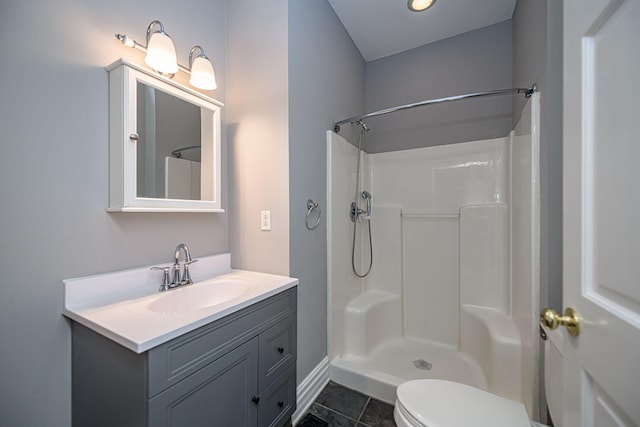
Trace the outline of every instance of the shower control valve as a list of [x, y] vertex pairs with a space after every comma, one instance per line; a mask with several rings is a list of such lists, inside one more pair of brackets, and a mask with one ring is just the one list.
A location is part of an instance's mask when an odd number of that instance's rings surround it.
[[351, 222], [355, 222], [357, 218], [359, 220], [361, 216], [366, 213], [366, 211], [360, 208], [358, 208], [356, 202], [352, 202], [351, 204], [350, 211], [350, 216]]

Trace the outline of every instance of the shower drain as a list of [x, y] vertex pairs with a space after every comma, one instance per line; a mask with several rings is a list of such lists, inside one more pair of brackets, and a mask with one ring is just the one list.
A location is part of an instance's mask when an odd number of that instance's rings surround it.
[[414, 366], [418, 369], [425, 370], [431, 370], [432, 368], [432, 364], [422, 359], [418, 359], [413, 361]]

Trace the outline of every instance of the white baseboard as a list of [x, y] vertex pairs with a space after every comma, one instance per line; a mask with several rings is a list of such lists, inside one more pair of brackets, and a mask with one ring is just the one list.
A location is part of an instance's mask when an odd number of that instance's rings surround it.
[[297, 408], [292, 417], [294, 427], [303, 416], [330, 380], [329, 375], [329, 362], [328, 357], [325, 357], [312, 371], [297, 387]]

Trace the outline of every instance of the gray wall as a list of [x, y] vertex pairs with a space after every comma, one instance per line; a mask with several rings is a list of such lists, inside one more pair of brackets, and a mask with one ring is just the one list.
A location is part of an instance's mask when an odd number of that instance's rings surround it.
[[[550, 306], [562, 312], [562, 118], [562, 39], [562, 2], [551, 0], [519, 0], [513, 13], [513, 48], [514, 52], [513, 71], [515, 85], [528, 85], [535, 82], [540, 93], [540, 199], [541, 204], [540, 245], [540, 307]], [[543, 370], [541, 370], [540, 385], [540, 420], [546, 421], [545, 388]], [[519, 119], [524, 104], [524, 100], [517, 100], [514, 106], [513, 117], [514, 125]], [[541, 366], [544, 366], [544, 348], [540, 347]]]
[[[503, 22], [368, 63], [366, 67], [366, 112], [424, 100], [481, 91], [492, 90], [512, 87], [512, 35], [511, 20]], [[511, 129], [512, 97], [506, 96], [461, 101], [435, 106], [427, 106], [370, 119], [365, 121], [373, 130], [366, 135], [367, 151], [373, 153], [507, 136]]]
[[[364, 61], [329, 4], [324, 1], [290, 1], [289, 6], [289, 165], [290, 213], [290, 270], [292, 275], [301, 279], [298, 291], [299, 313], [305, 314], [298, 317], [298, 379], [302, 381], [327, 354], [327, 255], [326, 224], [327, 205], [326, 196], [326, 133], [338, 119], [362, 113], [364, 108]], [[310, 231], [305, 228], [306, 203], [309, 198], [320, 204], [323, 212], [320, 225], [316, 230]]]
[[[234, 0], [228, 2], [228, 42], [227, 53], [228, 97], [229, 184], [230, 218], [230, 239], [233, 267], [283, 275], [289, 275], [289, 206], [288, 75], [288, 0], [273, 0], [268, 2], [253, 0]], [[260, 213], [263, 209], [271, 211], [272, 231], [260, 231]]]
[[113, 36], [121, 31], [143, 42], [147, 25], [154, 19], [160, 19], [176, 43], [180, 63], [186, 64], [190, 46], [201, 43], [216, 66], [219, 89], [212, 92], [213, 97], [225, 102], [225, 0], [186, 0], [180, 3], [121, 0], [101, 1], [73, 0], [35, 1], [1, 1], [0, 6], [0, 54], [2, 58], [2, 78], [0, 82], [0, 135], [3, 153], [0, 157], [0, 228], [3, 247], [0, 263], [2, 278], [0, 305], [0, 417], [2, 426], [70, 426], [71, 348], [69, 323], [61, 316], [63, 279], [153, 264], [168, 263], [178, 242], [188, 243], [195, 257], [228, 251], [227, 214], [111, 214], [104, 212], [108, 202], [108, 81], [105, 66], [124, 55], [141, 62], [141, 57], [132, 49], [125, 49]]
[[[540, 129], [540, 170], [541, 206], [541, 304], [551, 306], [557, 310], [562, 310], [562, 6], [561, 2], [550, 0], [518, 0], [513, 16], [514, 50], [513, 72], [515, 85], [529, 85], [535, 82], [540, 93], [541, 106]], [[520, 98], [514, 103], [513, 124], [519, 119], [524, 103]]]

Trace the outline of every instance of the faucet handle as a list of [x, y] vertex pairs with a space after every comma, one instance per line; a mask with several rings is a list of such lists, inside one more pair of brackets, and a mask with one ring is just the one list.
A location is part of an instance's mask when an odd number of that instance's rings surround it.
[[193, 282], [190, 273], [189, 268], [191, 264], [198, 262], [198, 258], [193, 260], [187, 261], [184, 262], [184, 269], [182, 278], [181, 283], [186, 284], [192, 284]]
[[161, 285], [159, 289], [160, 292], [169, 290], [170, 279], [169, 272], [171, 267], [170, 266], [158, 267], [160, 266], [156, 266], [149, 268], [152, 270], [159, 270], [163, 271], [163, 276]]

